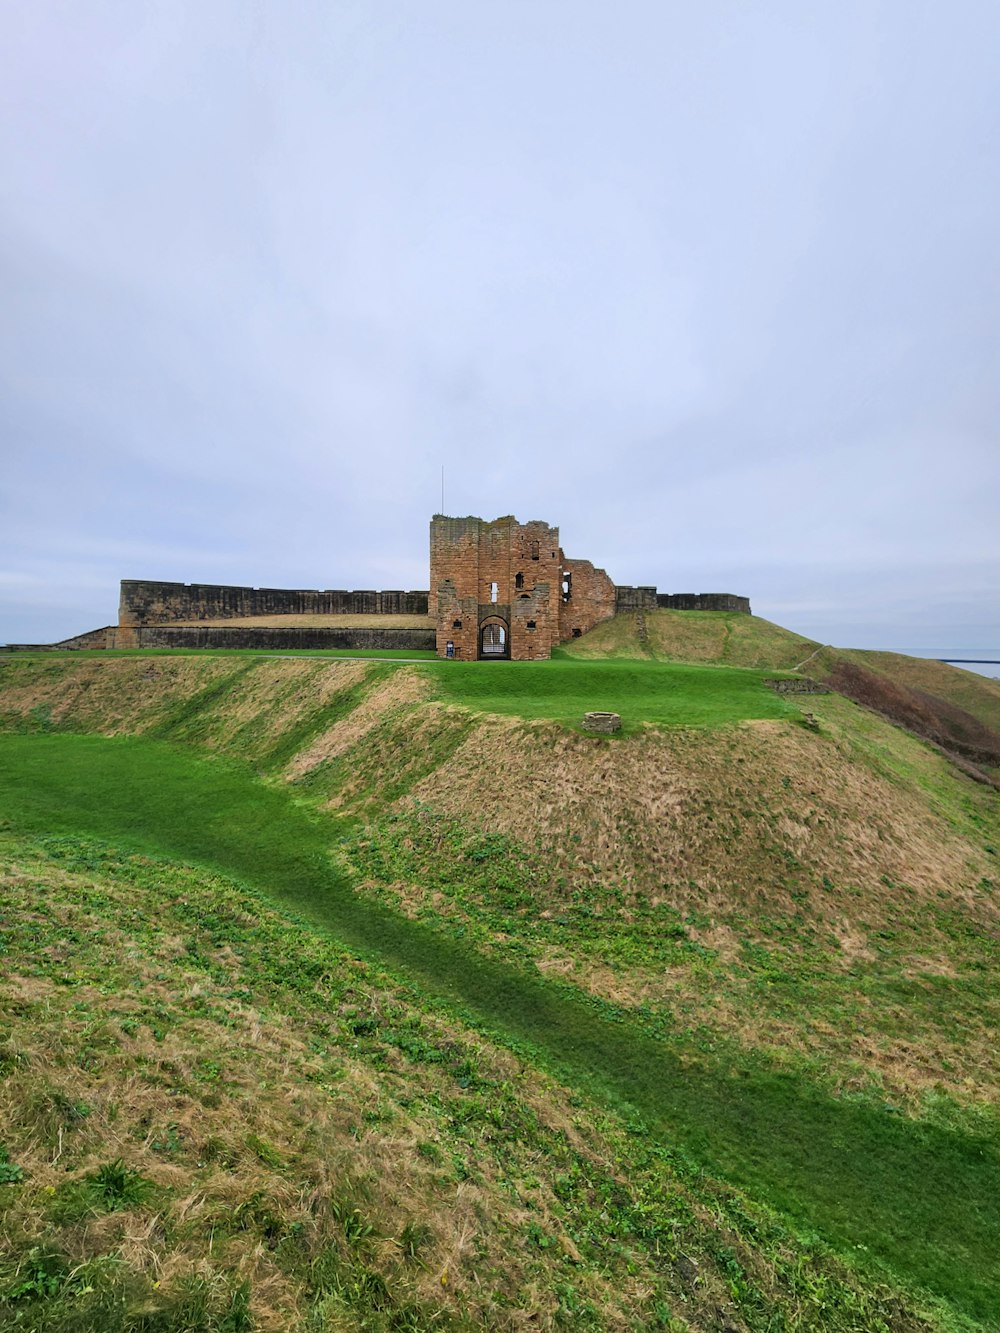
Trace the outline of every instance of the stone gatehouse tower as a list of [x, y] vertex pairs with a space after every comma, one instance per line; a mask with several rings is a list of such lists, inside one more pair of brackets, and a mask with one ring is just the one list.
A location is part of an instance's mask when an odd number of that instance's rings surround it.
[[436, 620], [436, 644], [438, 656], [453, 656], [461, 660], [504, 659], [523, 661], [549, 658], [553, 645], [584, 633], [616, 612], [616, 588], [607, 574], [587, 561], [567, 559], [560, 547], [558, 528], [536, 520], [521, 525], [512, 515], [487, 522], [477, 517], [454, 518], [436, 514], [430, 524], [430, 583], [428, 611]]

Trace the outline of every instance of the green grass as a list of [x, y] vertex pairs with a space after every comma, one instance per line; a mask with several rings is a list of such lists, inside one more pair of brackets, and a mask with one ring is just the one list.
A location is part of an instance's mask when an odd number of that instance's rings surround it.
[[[995, 1205], [1000, 1187], [1000, 1157], [996, 1143], [982, 1136], [911, 1120], [869, 1103], [831, 1097], [799, 1074], [772, 1069], [759, 1059], [737, 1064], [689, 1049], [664, 1027], [659, 1036], [643, 1030], [625, 1012], [471, 951], [466, 941], [411, 921], [354, 894], [328, 853], [337, 826], [286, 791], [256, 782], [245, 770], [221, 759], [197, 758], [177, 747], [146, 740], [50, 735], [0, 737], [0, 808], [14, 827], [31, 832], [95, 835], [127, 847], [215, 867], [255, 885], [286, 909], [408, 977], [488, 1030], [532, 1053], [558, 1076], [617, 1107], [661, 1143], [738, 1184], [804, 1226], [817, 1231], [863, 1267], [882, 1264], [909, 1288], [923, 1288], [948, 1301], [956, 1311], [987, 1324], [1000, 1305], [1000, 1224]], [[599, 677], [552, 662], [536, 673], [554, 666], [548, 708]], [[661, 672], [612, 674], [654, 711]], [[744, 704], [773, 705], [754, 673], [728, 673], [750, 681]], [[457, 664], [444, 664], [440, 679], [464, 684], [473, 674], [449, 675]], [[478, 668], [484, 681], [511, 668], [491, 664]], [[532, 705], [527, 690], [518, 705]]]
[[[297, 927], [237, 880], [83, 837], [0, 834], [0, 861], [19, 870], [7, 879], [0, 943], [10, 974], [29, 985], [33, 998], [0, 987], [0, 1028], [16, 1031], [22, 1054], [0, 1043], [0, 1113], [21, 1171], [0, 1197], [6, 1245], [0, 1248], [0, 1325], [57, 1332], [232, 1333], [236, 1274], [251, 1316], [272, 1304], [263, 1326], [313, 1333], [328, 1327], [379, 1330], [540, 1327], [686, 1330], [714, 1325], [721, 1303], [749, 1333], [887, 1333], [929, 1333], [896, 1288], [873, 1287], [845, 1269], [818, 1239], [793, 1235], [773, 1213], [694, 1171], [678, 1153], [489, 1043], [317, 931]], [[157, 1266], [117, 1245], [122, 1229], [148, 1236], [152, 1225]], [[130, 1188], [140, 1185], [127, 1217], [100, 1218]], [[476, 1251], [456, 1263], [452, 1239], [468, 1235], [471, 1219]], [[697, 1286], [685, 1282], [675, 1267], [681, 1254], [700, 1265]], [[189, 1308], [191, 1266], [208, 1309]], [[120, 1154], [140, 1180], [112, 1171]]]
[[777, 718], [794, 716], [794, 708], [764, 685], [765, 673], [751, 669], [673, 664], [636, 660], [578, 660], [557, 655], [550, 661], [531, 663], [479, 663], [445, 662], [434, 671], [435, 689], [440, 699], [477, 710], [532, 719], [553, 719], [568, 725], [578, 725], [585, 711], [611, 711], [621, 714], [625, 729], [642, 722], [673, 726], [716, 726], [749, 718]]

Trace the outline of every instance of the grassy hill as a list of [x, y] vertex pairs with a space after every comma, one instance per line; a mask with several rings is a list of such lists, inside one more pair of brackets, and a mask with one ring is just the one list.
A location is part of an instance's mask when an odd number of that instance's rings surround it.
[[571, 641], [561, 650], [569, 656], [583, 658], [650, 658], [656, 660], [721, 664], [772, 669], [792, 669], [822, 645], [755, 616], [725, 612], [650, 611], [623, 614], [604, 622], [578, 640]]
[[561, 650], [565, 656], [594, 660], [607, 657], [721, 664], [802, 672], [830, 684], [840, 692], [952, 752], [976, 763], [1000, 779], [1000, 682], [935, 661], [882, 652], [839, 649], [808, 640], [759, 618], [732, 613], [658, 611], [618, 616]]
[[[0, 661], [0, 831], [5, 855], [0, 1083], [0, 1318], [27, 1328], [424, 1328], [967, 1329], [996, 1327], [1000, 1143], [995, 1050], [999, 797], [918, 739], [838, 694], [807, 697], [818, 731], [762, 680], [799, 660], [796, 636], [745, 618], [736, 635], [706, 617], [685, 651], [674, 621], [656, 639], [704, 665], [569, 656], [546, 664], [427, 665], [158, 655]], [[622, 737], [587, 737], [575, 727], [583, 707], [620, 707], [631, 727]]]

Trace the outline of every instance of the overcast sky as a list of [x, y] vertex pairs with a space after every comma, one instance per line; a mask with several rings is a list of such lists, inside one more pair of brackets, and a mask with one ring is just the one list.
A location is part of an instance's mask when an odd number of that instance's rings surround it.
[[567, 555], [592, 559], [619, 582], [748, 594], [757, 613], [830, 643], [923, 651], [1000, 650], [1000, 4], [995, 0], [276, 0], [271, 3], [5, 0], [0, 5], [0, 641], [50, 640], [114, 621], [120, 577], [311, 587], [427, 587], [427, 519], [440, 508], [443, 464], [446, 513], [541, 518], [560, 526]]

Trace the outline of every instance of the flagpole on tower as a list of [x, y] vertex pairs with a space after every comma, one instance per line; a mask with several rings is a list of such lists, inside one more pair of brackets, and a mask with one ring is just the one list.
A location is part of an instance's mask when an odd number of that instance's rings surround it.
[[443, 463], [441, 469], [441, 513], [444, 514], [445, 510], [445, 471]]

